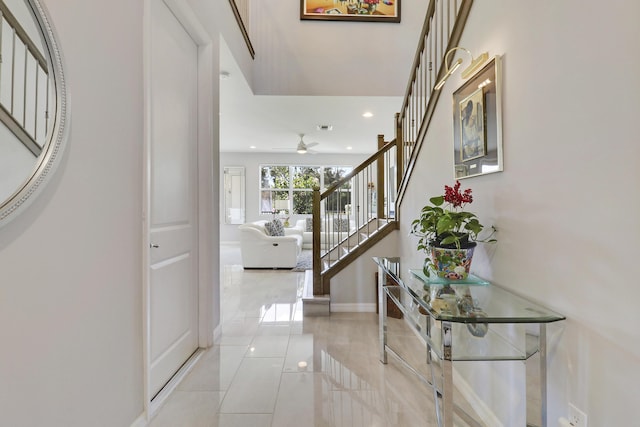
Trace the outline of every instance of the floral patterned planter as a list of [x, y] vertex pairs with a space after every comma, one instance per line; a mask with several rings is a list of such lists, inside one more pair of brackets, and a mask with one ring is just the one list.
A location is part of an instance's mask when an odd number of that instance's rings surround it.
[[[464, 280], [468, 277], [475, 248], [475, 243], [472, 247], [466, 248], [451, 248], [431, 247], [430, 254], [430, 258], [425, 265], [425, 270], [428, 264], [439, 277], [451, 280]], [[425, 274], [429, 273], [425, 271]]]

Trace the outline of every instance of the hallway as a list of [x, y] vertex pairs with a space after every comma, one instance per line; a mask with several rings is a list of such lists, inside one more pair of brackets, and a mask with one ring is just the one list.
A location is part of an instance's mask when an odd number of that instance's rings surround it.
[[[238, 246], [222, 245], [221, 251], [222, 335], [215, 346], [205, 352], [192, 371], [174, 392], [152, 421], [149, 427], [257, 427], [356, 426], [360, 427], [383, 426], [436, 426], [432, 390], [391, 358], [386, 366], [378, 361], [378, 342], [377, 315], [373, 313], [334, 313], [329, 317], [303, 317], [301, 297], [304, 274], [281, 270], [242, 270]], [[399, 320], [389, 319], [395, 336], [406, 341], [406, 346], [415, 345], [417, 341]]]

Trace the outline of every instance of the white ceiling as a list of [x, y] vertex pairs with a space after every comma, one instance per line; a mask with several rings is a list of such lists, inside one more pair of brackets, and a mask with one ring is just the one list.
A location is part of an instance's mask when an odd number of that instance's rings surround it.
[[[300, 134], [305, 134], [304, 142], [319, 142], [313, 149], [321, 153], [373, 153], [377, 148], [377, 134], [384, 134], [386, 142], [394, 138], [394, 115], [400, 108], [403, 97], [381, 96], [274, 96], [253, 94], [230, 54], [225, 58], [221, 58], [221, 70], [229, 73], [229, 77], [220, 81], [220, 152], [278, 152], [274, 148], [295, 150]], [[328, 125], [334, 128], [330, 131], [316, 130], [319, 125]], [[374, 115], [368, 119], [361, 115], [366, 112], [370, 112]]]
[[[220, 81], [220, 150], [224, 152], [274, 152], [273, 148], [289, 148], [294, 153], [300, 134], [305, 134], [305, 143], [318, 142], [314, 149], [321, 153], [374, 153], [377, 148], [377, 134], [383, 134], [386, 142], [394, 139], [394, 116], [400, 109], [428, 3], [422, 0], [402, 0], [402, 23], [382, 23], [306, 21], [299, 20], [299, 7], [288, 0], [251, 1], [251, 39], [257, 55], [243, 74], [225, 42], [221, 39], [220, 71], [229, 73], [229, 78]], [[331, 132], [317, 130], [318, 125], [334, 126]], [[372, 112], [373, 118], [363, 118], [364, 112]]]

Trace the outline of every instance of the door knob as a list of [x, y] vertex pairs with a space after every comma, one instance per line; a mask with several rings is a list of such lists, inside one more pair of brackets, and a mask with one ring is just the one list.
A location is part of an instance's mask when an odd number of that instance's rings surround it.
[[150, 248], [159, 248], [159, 245], [157, 244], [150, 244]]

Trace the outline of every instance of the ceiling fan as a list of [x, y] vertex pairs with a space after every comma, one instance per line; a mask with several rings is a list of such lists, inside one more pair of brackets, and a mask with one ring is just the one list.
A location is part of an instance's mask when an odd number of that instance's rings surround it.
[[[318, 152], [314, 150], [309, 149], [319, 144], [318, 142], [305, 143], [303, 139], [304, 138], [304, 134], [299, 134], [300, 138], [300, 140], [297, 145], [295, 149], [296, 152], [300, 154], [305, 154], [307, 153], [314, 154]], [[274, 150], [278, 150], [293, 151], [291, 148], [273, 148]]]

